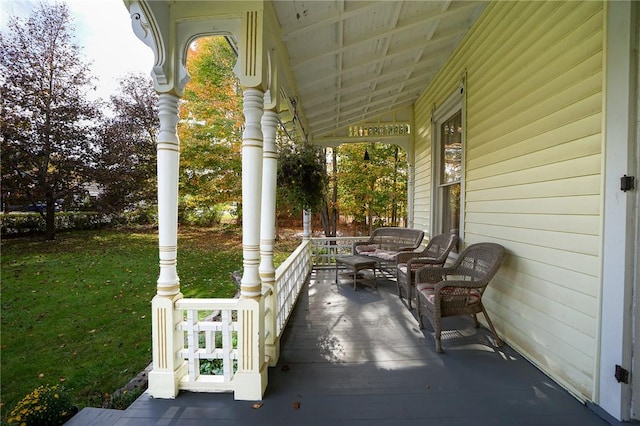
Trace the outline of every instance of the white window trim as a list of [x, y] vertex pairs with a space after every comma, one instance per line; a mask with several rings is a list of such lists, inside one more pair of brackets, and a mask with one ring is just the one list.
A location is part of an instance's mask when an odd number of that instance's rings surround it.
[[[432, 136], [431, 151], [432, 165], [431, 174], [431, 202], [430, 235], [433, 236], [440, 233], [441, 225], [441, 212], [438, 208], [442, 203], [439, 187], [439, 174], [441, 159], [439, 153], [441, 140], [440, 135], [440, 124], [454, 114], [457, 110], [461, 110], [462, 116], [462, 141], [463, 147], [461, 160], [462, 164], [460, 195], [460, 222], [458, 225], [460, 242], [458, 243], [458, 247], [462, 247], [462, 242], [464, 234], [465, 200], [465, 180], [466, 146], [466, 91], [464, 77], [457, 89], [438, 107], [434, 109], [431, 118], [431, 132]], [[434, 233], [435, 229], [439, 230]]]

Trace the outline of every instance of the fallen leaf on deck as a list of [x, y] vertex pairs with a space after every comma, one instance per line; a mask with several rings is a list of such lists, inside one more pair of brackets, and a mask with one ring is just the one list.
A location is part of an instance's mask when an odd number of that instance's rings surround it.
[[300, 402], [296, 401], [295, 403], [294, 401], [293, 408], [295, 409], [299, 409], [300, 407]]
[[253, 410], [254, 409], [258, 409], [262, 407], [264, 405], [261, 403], [256, 403], [252, 405]]

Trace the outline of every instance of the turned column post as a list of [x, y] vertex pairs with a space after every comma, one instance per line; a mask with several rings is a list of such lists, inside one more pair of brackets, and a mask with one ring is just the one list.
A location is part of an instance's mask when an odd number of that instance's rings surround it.
[[311, 225], [312, 211], [308, 209], [304, 209], [303, 212], [303, 240], [309, 240], [311, 237]]
[[234, 398], [241, 400], [257, 400], [261, 399], [267, 384], [267, 366], [265, 362], [265, 348], [264, 309], [261, 278], [259, 273], [260, 255], [260, 236], [263, 147], [263, 136], [261, 126], [261, 119], [263, 114], [264, 94], [260, 89], [248, 87], [243, 89], [244, 97], [243, 104], [245, 120], [245, 128], [243, 133], [242, 154], [243, 246], [243, 273], [241, 281], [239, 312], [239, 325], [242, 331], [237, 345], [241, 355], [237, 371], [234, 377], [235, 387]]
[[270, 366], [275, 366], [279, 356], [279, 341], [277, 337], [277, 284], [275, 280], [275, 270], [273, 258], [275, 239], [277, 167], [278, 156], [275, 142], [278, 119], [277, 112], [270, 110], [265, 110], [261, 120], [264, 141], [263, 152], [262, 193], [261, 225], [260, 230], [260, 264], [259, 271], [262, 282], [262, 287], [271, 289], [273, 295], [268, 299], [269, 303], [265, 308], [269, 313], [265, 319], [265, 350], [268, 357]]
[[261, 126], [261, 120], [263, 112], [263, 92], [254, 88], [245, 88], [244, 93], [244, 101], [245, 128], [243, 133], [242, 152], [242, 187], [243, 215], [242, 219], [243, 229], [243, 264], [244, 268], [241, 283], [241, 297], [260, 297], [262, 291], [259, 272], [260, 254], [260, 230], [262, 181], [263, 137]]
[[262, 205], [263, 137], [261, 122], [264, 109], [264, 95], [267, 85], [266, 52], [264, 46], [264, 14], [262, 9], [248, 10], [243, 14], [238, 61], [234, 69], [239, 78], [243, 93], [243, 109], [245, 120], [242, 147], [242, 197], [243, 273], [240, 285], [239, 313], [238, 318], [239, 332], [238, 347], [239, 357], [238, 368], [233, 378], [234, 390], [234, 398], [238, 400], [261, 400], [268, 382], [268, 371], [265, 353], [265, 312], [260, 273], [260, 235]]
[[160, 272], [156, 287], [156, 295], [152, 301], [153, 370], [149, 373], [149, 391], [152, 396], [158, 398], [173, 398], [178, 395], [180, 378], [186, 374], [187, 364], [178, 356], [178, 349], [182, 347], [181, 334], [175, 332], [176, 325], [181, 319], [174, 309], [175, 302], [183, 297], [180, 291], [180, 281], [177, 273], [178, 181], [180, 144], [177, 132], [179, 96], [169, 93], [160, 93], [158, 105], [159, 109], [160, 129], [157, 140], [158, 211], [159, 259]]

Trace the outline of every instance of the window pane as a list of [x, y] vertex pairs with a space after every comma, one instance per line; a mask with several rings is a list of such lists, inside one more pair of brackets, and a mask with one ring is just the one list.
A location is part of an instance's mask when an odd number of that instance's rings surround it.
[[448, 232], [453, 231], [458, 235], [460, 219], [460, 190], [461, 186], [458, 182], [457, 184], [447, 185], [442, 188], [442, 199], [443, 203], [442, 208], [442, 232]]
[[441, 165], [441, 184], [460, 182], [462, 169], [462, 118], [461, 109], [441, 124]]

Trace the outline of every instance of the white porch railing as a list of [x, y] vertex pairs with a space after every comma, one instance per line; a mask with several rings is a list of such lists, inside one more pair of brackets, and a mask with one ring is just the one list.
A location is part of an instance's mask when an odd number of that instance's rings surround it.
[[359, 241], [366, 241], [369, 237], [365, 236], [363, 237], [338, 237], [314, 238], [311, 240], [313, 247], [313, 265], [318, 268], [335, 266], [335, 255], [342, 255], [351, 254], [353, 243]]
[[187, 362], [188, 372], [180, 381], [179, 387], [184, 390], [217, 392], [233, 390], [232, 383], [233, 376], [237, 368], [238, 350], [238, 322], [239, 299], [181, 299], [176, 302], [175, 309], [179, 311], [178, 316], [184, 319], [177, 324], [176, 331], [183, 336], [184, 346], [179, 352], [180, 356]]
[[311, 271], [312, 267], [312, 255], [311, 244], [309, 240], [304, 240], [296, 249], [276, 270], [275, 277], [277, 293], [273, 296], [277, 299], [276, 314], [276, 335], [279, 339], [282, 333], [304, 283]]
[[[238, 319], [242, 314], [240, 299], [180, 299], [175, 304], [177, 318], [183, 318], [176, 326], [176, 332], [180, 334], [183, 347], [178, 351], [180, 358], [184, 359], [187, 367], [186, 372], [179, 382], [180, 390], [212, 392], [221, 392], [234, 391], [234, 377], [238, 364], [242, 363], [238, 342], [242, 340], [242, 331], [238, 324]], [[334, 238], [315, 238], [303, 241], [289, 257], [275, 271], [275, 288], [264, 288], [262, 294], [263, 304], [264, 336], [260, 344], [269, 345], [277, 345], [302, 288], [313, 267], [330, 267], [335, 265], [335, 255], [350, 254], [353, 242], [362, 240], [367, 237], [336, 237]], [[270, 364], [274, 366], [278, 359], [272, 359]]]

